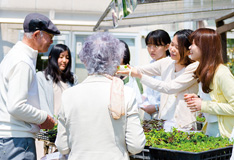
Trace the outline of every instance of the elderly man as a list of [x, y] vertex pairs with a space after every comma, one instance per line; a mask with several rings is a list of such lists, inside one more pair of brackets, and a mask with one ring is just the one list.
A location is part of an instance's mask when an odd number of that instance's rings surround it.
[[5, 160], [14, 159], [18, 160], [22, 159], [27, 160], [32, 160], [36, 159], [35, 141], [34, 138], [36, 133], [41, 129], [51, 129], [54, 125], [54, 120], [48, 115], [46, 111], [42, 111], [40, 108], [36, 75], [35, 69], [38, 52], [46, 52], [53, 41], [52, 39], [54, 35], [60, 34], [60, 32], [52, 22], [44, 15], [37, 13], [31, 13], [26, 16], [23, 25], [25, 34], [22, 41], [17, 42], [4, 58], [0, 65], [0, 138], [0, 159]]

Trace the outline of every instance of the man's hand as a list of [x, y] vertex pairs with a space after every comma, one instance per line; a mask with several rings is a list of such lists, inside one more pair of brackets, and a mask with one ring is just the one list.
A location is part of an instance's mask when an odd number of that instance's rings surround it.
[[55, 122], [51, 116], [47, 115], [47, 120], [46, 118], [45, 122], [38, 126], [40, 126], [40, 129], [52, 129], [54, 127], [55, 123]]
[[151, 115], [152, 114], [156, 112], [156, 110], [155, 105], [144, 105], [144, 107], [140, 108], [149, 114]]

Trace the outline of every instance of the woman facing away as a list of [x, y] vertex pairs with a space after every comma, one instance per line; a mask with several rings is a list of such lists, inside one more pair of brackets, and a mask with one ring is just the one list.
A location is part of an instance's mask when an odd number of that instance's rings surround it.
[[207, 135], [211, 136], [215, 136], [230, 137], [234, 124], [234, 78], [232, 74], [227, 67], [223, 65], [222, 50], [220, 36], [215, 30], [206, 28], [201, 28], [193, 32], [190, 39], [192, 43], [190, 49], [191, 59], [195, 60], [200, 62], [200, 63], [197, 69], [194, 73], [194, 77], [198, 78], [199, 84], [199, 92], [200, 98], [195, 94], [185, 94], [184, 98], [192, 112], [202, 111], [205, 114], [206, 122], [203, 128], [203, 130]]
[[[171, 39], [169, 35], [166, 31], [159, 29], [157, 30], [151, 31], [147, 36], [145, 40], [145, 45], [146, 43], [147, 49], [149, 54], [152, 59], [150, 63], [152, 63], [158, 60], [166, 57], [170, 55], [169, 50], [169, 46], [171, 42]], [[144, 115], [144, 119], [148, 119], [157, 118], [157, 114], [159, 110], [160, 106], [160, 99], [161, 95], [160, 92], [149, 87], [146, 87], [145, 91], [142, 96], [143, 101], [141, 109], [145, 111], [146, 112]], [[153, 76], [153, 78], [160, 80], [161, 80], [161, 76]]]
[[55, 144], [60, 152], [64, 154], [70, 153], [68, 159], [71, 160], [89, 160], [93, 159], [108, 160], [129, 160], [129, 153], [134, 154], [141, 152], [145, 144], [145, 137], [142, 126], [141, 127], [135, 95], [131, 87], [124, 86], [122, 79], [113, 76], [119, 65], [125, 49], [124, 44], [109, 33], [105, 32], [101, 32], [89, 36], [83, 45], [82, 49], [79, 54], [80, 60], [84, 63], [89, 75], [83, 82], [65, 91], [62, 96], [62, 106], [58, 118], [58, 132]]
[[[156, 61], [156, 62], [140, 67], [134, 68], [129, 66], [131, 69], [131, 74], [132, 76], [140, 78], [142, 83], [155, 90], [161, 92], [161, 99], [159, 113], [158, 118], [167, 120], [167, 122], [172, 122], [172, 127], [176, 127], [180, 129], [188, 130], [192, 129], [196, 129], [196, 114], [191, 112], [188, 108], [186, 103], [184, 100], [184, 94], [188, 92], [189, 93], [197, 93], [198, 89], [197, 80], [193, 77], [193, 73], [196, 69], [199, 63], [193, 61], [188, 57], [189, 53], [189, 46], [191, 45], [188, 38], [192, 31], [187, 29], [185, 29], [176, 32], [169, 47], [170, 55], [172, 57], [167, 57]], [[149, 76], [161, 76], [162, 80], [158, 80]], [[118, 71], [117, 73], [125, 74], [129, 74], [129, 71]]]
[[57, 45], [53, 46], [50, 52], [48, 60], [48, 65], [44, 71], [42, 72], [37, 72], [38, 85], [39, 91], [39, 95], [40, 103], [42, 110], [43, 110], [47, 111], [50, 116], [57, 116], [61, 105], [61, 96], [64, 90], [77, 84], [78, 84], [77, 76], [71, 72], [71, 55], [70, 50], [66, 45], [62, 44], [55, 44]]

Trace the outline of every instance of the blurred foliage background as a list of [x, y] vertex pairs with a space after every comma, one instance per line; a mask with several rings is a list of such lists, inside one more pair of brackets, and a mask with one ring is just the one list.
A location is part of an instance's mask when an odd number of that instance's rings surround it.
[[227, 39], [227, 49], [228, 61], [226, 65], [228, 66], [233, 75], [234, 75], [234, 39]]

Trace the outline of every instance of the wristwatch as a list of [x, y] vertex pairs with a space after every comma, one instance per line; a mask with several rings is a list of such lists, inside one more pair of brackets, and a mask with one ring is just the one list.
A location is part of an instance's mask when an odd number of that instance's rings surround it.
[[155, 104], [155, 108], [156, 112], [159, 112], [159, 108], [157, 104]]

